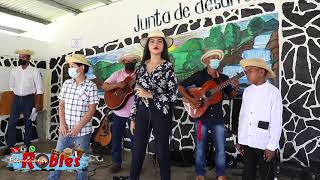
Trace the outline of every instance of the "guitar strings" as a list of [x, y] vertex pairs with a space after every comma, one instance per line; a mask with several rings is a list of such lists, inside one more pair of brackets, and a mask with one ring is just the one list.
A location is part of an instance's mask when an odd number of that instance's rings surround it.
[[231, 81], [235, 79], [237, 79], [243, 76], [244, 76], [245, 72], [243, 70], [242, 72], [237, 74], [237, 75], [218, 85], [218, 87], [211, 90], [209, 91], [213, 94], [214, 94], [220, 91], [230, 84]]

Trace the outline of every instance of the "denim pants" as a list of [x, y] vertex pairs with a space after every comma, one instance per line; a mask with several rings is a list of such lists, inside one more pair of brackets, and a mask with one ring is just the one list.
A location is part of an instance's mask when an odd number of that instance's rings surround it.
[[14, 97], [13, 102], [11, 106], [11, 111], [8, 128], [7, 132], [8, 132], [7, 146], [10, 148], [14, 146], [16, 142], [16, 128], [19, 117], [22, 112], [24, 117], [25, 129], [24, 142], [26, 147], [30, 147], [31, 143], [32, 133], [32, 122], [30, 118], [31, 113], [34, 106], [34, 95], [32, 94], [33, 95], [23, 96], [16, 96]]
[[[89, 149], [89, 144], [91, 136], [91, 132], [90, 134], [84, 135], [85, 136], [73, 137], [67, 136], [65, 137], [61, 135], [60, 134], [57, 142], [56, 149], [61, 152], [66, 148], [72, 148], [79, 144], [80, 144], [79, 147], [80, 148], [88, 155], [90, 148]], [[48, 180], [57, 180], [60, 178], [62, 171], [51, 171], [49, 174]], [[87, 175], [87, 171], [77, 171], [76, 174], [76, 180], [86, 180], [88, 179]]]
[[226, 159], [225, 150], [225, 141], [224, 124], [218, 124], [213, 121], [215, 120], [201, 119], [197, 119], [195, 123], [195, 131], [196, 137], [195, 139], [196, 143], [195, 158], [195, 165], [196, 175], [199, 176], [204, 176], [206, 171], [205, 169], [206, 165], [205, 160], [206, 153], [207, 138], [208, 130], [211, 130], [212, 134], [212, 139], [214, 144], [215, 150], [216, 177], [225, 175], [225, 164]]
[[[130, 128], [130, 124], [131, 120], [130, 119], [126, 117], [122, 117], [118, 116], [115, 114], [113, 114], [112, 129], [112, 163], [116, 165], [121, 165], [122, 163], [122, 146], [123, 138], [126, 128], [126, 127], [127, 122]], [[131, 147], [132, 147], [134, 140], [133, 141], [133, 136], [130, 131], [128, 134], [131, 141]]]

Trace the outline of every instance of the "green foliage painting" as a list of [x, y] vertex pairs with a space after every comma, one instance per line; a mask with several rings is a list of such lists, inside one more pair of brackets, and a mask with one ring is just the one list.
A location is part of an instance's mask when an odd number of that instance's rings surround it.
[[104, 80], [108, 78], [112, 73], [121, 69], [125, 67], [121, 64], [117, 63], [112, 63], [105, 61], [100, 61], [94, 65], [93, 68], [94, 71], [96, 75], [100, 79]]
[[[246, 50], [252, 49], [256, 37], [261, 35], [268, 34], [270, 35], [278, 30], [278, 25], [277, 14], [272, 14], [253, 18], [251, 20], [234, 23], [230, 23], [223, 25], [219, 25], [213, 26], [209, 29], [199, 29], [191, 32], [187, 32], [179, 35], [173, 36], [174, 40], [174, 45], [169, 50], [170, 57], [175, 66], [175, 71], [180, 81], [188, 77], [194, 73], [204, 68], [200, 61], [201, 56], [208, 50], [219, 49], [224, 51], [226, 57], [221, 61], [224, 66], [235, 64], [238, 64], [241, 58], [241, 53]], [[106, 54], [89, 58], [93, 66], [94, 73], [96, 77], [102, 80], [106, 79], [114, 72], [124, 67], [117, 63], [117, 59], [123, 54], [127, 52], [138, 54], [142, 54], [142, 49], [139, 44], [134, 44], [126, 47], [121, 50], [116, 50]]]

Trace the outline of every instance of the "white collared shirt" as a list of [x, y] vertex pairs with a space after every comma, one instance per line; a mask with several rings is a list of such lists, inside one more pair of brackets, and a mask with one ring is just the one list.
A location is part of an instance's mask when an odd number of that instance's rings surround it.
[[[279, 141], [281, 136], [282, 126], [282, 109], [283, 111], [282, 99], [280, 91], [274, 86], [268, 82], [258, 86], [252, 85], [246, 88], [243, 94], [242, 103], [239, 117], [238, 138], [238, 143], [242, 145], [246, 145], [253, 148], [257, 148], [263, 150], [268, 149], [273, 151], [279, 147]], [[259, 128], [258, 125], [259, 121], [269, 122], [269, 125], [267, 129]]]
[[9, 82], [9, 86], [10, 90], [14, 92], [14, 94], [20, 96], [24, 96], [32, 94], [43, 94], [42, 83], [42, 81], [40, 73], [38, 69], [28, 65], [26, 69], [22, 69], [22, 66], [15, 67], [11, 70]]

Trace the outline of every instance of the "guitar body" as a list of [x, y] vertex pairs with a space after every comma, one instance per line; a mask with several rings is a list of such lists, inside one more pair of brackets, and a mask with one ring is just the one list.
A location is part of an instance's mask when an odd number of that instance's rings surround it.
[[197, 118], [202, 116], [207, 110], [208, 106], [216, 104], [222, 101], [223, 99], [223, 93], [220, 91], [217, 92], [213, 94], [208, 95], [209, 90], [212, 89], [216, 88], [218, 85], [215, 81], [209, 80], [211, 81], [208, 81], [200, 87], [190, 88], [188, 90], [189, 94], [194, 98], [198, 100], [202, 101], [202, 103], [201, 107], [197, 108], [192, 108], [190, 104], [184, 100], [184, 102], [183, 103], [185, 108], [189, 115], [193, 118]]
[[129, 85], [135, 80], [130, 76], [128, 76], [124, 81], [128, 86], [124, 89], [120, 88], [105, 92], [104, 99], [106, 104], [110, 109], [115, 110], [122, 108], [130, 97], [134, 92], [133, 85]]
[[112, 138], [111, 129], [110, 124], [106, 118], [106, 117], [101, 121], [100, 126], [97, 133], [95, 137], [95, 142], [99, 143], [102, 146], [107, 146], [110, 142]]
[[198, 108], [193, 108], [188, 101], [184, 98], [182, 98], [184, 106], [188, 114], [193, 118], [197, 118], [202, 116], [206, 111], [210, 105], [214, 105], [217, 104], [223, 100], [223, 92], [220, 91], [232, 83], [232, 81], [240, 78], [245, 75], [245, 74], [244, 70], [243, 72], [237, 73], [237, 75], [219, 84], [212, 80], [210, 80], [203, 84], [201, 87], [191, 88], [188, 89], [188, 93], [194, 98], [202, 102], [202, 105]]

